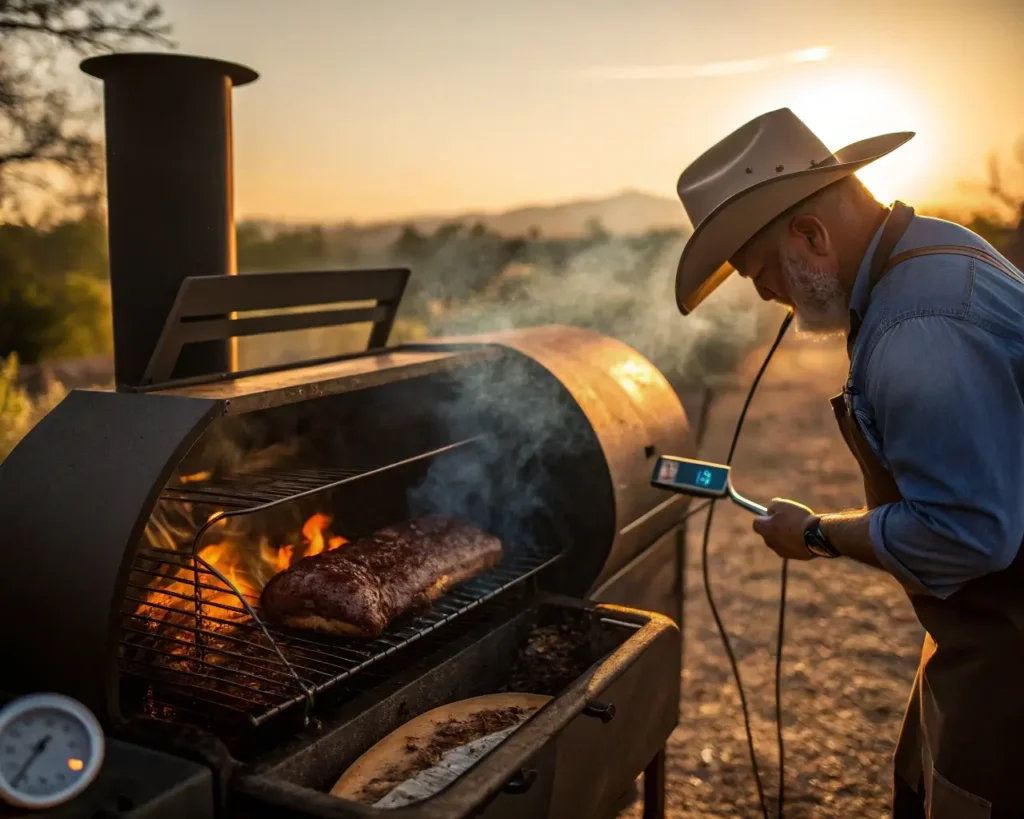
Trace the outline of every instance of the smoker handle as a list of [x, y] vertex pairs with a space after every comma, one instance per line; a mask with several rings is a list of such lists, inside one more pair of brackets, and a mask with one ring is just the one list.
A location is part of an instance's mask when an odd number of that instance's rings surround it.
[[537, 770], [523, 768], [511, 779], [507, 782], [503, 789], [503, 792], [510, 795], [520, 795], [528, 792], [536, 780], [537, 774]]

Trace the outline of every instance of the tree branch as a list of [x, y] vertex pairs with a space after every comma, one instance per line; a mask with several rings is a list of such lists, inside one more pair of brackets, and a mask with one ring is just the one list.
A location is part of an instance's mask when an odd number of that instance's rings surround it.
[[47, 163], [88, 174], [95, 164], [95, 140], [91, 131], [95, 113], [71, 107], [68, 93], [53, 89], [40, 66], [67, 51], [83, 56], [110, 51], [134, 41], [147, 41], [169, 46], [175, 45], [168, 35], [171, 30], [158, 3], [151, 0], [0, 0], [0, 183], [4, 173], [17, 166], [35, 163]]

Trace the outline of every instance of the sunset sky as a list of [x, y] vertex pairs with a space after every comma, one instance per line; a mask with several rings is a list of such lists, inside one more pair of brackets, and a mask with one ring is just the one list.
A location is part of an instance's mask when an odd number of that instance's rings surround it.
[[860, 138], [891, 130], [917, 130], [914, 141], [860, 174], [879, 198], [920, 204], [959, 203], [969, 194], [963, 183], [983, 180], [988, 151], [1009, 152], [1024, 128], [1024, 0], [775, 0], [420, 0], [162, 0], [181, 52], [234, 60], [255, 68], [262, 77], [235, 93], [236, 204], [239, 216], [296, 220], [374, 220], [414, 214], [503, 209], [520, 204], [606, 195], [629, 187], [670, 197], [683, 167], [716, 140], [758, 113], [788, 105], [834, 149]]

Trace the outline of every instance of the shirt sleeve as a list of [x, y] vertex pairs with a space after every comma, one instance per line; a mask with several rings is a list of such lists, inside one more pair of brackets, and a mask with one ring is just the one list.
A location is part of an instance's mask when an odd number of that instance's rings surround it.
[[974, 578], [1006, 568], [1016, 556], [1024, 534], [1024, 504], [1020, 494], [1024, 481], [1024, 409], [1008, 342], [971, 323], [952, 317], [931, 315], [906, 319], [883, 333], [867, 362], [865, 391], [881, 441], [881, 449], [904, 500], [877, 508], [870, 518], [870, 536], [879, 561], [911, 590], [946, 598]]

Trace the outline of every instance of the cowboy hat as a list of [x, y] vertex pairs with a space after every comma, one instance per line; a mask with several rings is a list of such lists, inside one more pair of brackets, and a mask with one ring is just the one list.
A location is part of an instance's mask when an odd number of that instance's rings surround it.
[[690, 312], [733, 272], [728, 260], [749, 240], [783, 212], [822, 189], [896, 149], [915, 135], [911, 132], [891, 133], [858, 141], [834, 153], [787, 107], [756, 117], [714, 145], [684, 170], [677, 184], [678, 194], [694, 229], [683, 250], [676, 274], [676, 302], [684, 315]]

